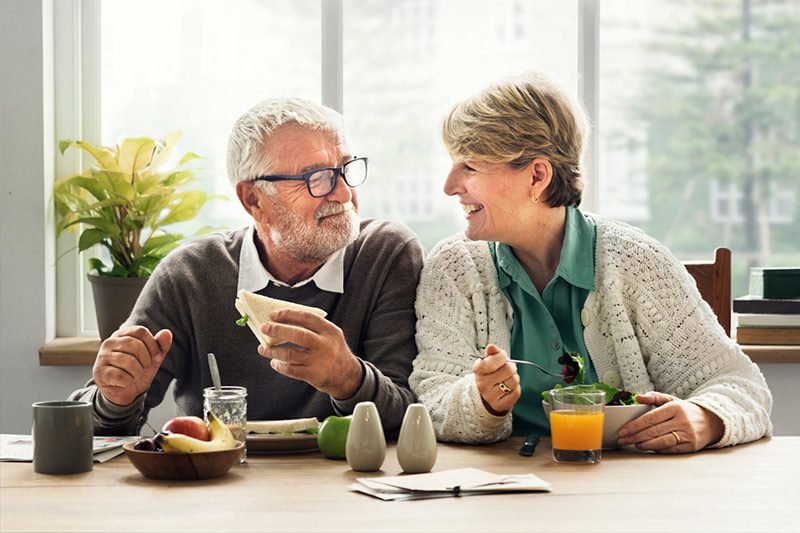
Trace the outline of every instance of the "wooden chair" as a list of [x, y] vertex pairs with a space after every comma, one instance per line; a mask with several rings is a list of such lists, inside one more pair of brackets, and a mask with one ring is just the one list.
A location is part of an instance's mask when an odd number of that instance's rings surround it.
[[708, 302], [728, 336], [731, 334], [731, 252], [729, 248], [720, 247], [715, 250], [713, 262], [684, 262], [685, 267], [694, 278], [700, 293], [704, 300]]

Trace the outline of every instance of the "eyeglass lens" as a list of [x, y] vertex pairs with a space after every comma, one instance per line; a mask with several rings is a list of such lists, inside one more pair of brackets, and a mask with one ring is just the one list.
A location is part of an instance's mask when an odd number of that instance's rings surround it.
[[[337, 174], [340, 174], [339, 169], [325, 169], [310, 175], [308, 181], [309, 189], [312, 195], [316, 197], [322, 197], [332, 192], [335, 186]], [[362, 159], [356, 159], [346, 163], [343, 167], [343, 172], [346, 184], [351, 187], [357, 187], [365, 182], [367, 171], [366, 161]]]

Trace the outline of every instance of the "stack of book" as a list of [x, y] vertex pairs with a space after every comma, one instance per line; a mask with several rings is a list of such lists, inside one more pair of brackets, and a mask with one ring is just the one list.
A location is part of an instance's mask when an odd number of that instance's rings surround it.
[[736, 341], [740, 344], [773, 345], [800, 345], [800, 268], [752, 268], [750, 276], [749, 295], [733, 300], [733, 310], [737, 315]]

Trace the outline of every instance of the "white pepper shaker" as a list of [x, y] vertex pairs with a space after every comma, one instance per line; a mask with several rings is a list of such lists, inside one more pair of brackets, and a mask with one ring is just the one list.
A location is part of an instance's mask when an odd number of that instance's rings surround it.
[[398, 461], [404, 472], [411, 474], [429, 472], [435, 464], [437, 456], [437, 443], [430, 415], [426, 406], [420, 403], [415, 403], [408, 406], [401, 427], [396, 450]]

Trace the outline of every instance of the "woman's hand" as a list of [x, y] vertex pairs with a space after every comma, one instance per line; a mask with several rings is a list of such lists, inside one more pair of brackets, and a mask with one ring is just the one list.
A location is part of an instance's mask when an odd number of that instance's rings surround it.
[[519, 385], [520, 379], [517, 373], [515, 363], [509, 363], [507, 353], [491, 343], [485, 350], [486, 357], [475, 361], [473, 365], [473, 370], [477, 387], [486, 408], [493, 414], [497, 416], [504, 416], [520, 398], [521, 393]]
[[657, 391], [636, 396], [638, 403], [653, 405], [655, 408], [625, 425], [620, 430], [619, 445], [634, 444], [639, 450], [651, 450], [664, 453], [687, 453], [700, 450], [722, 438], [724, 431], [724, 426], [720, 418], [706, 409], [695, 404]]

